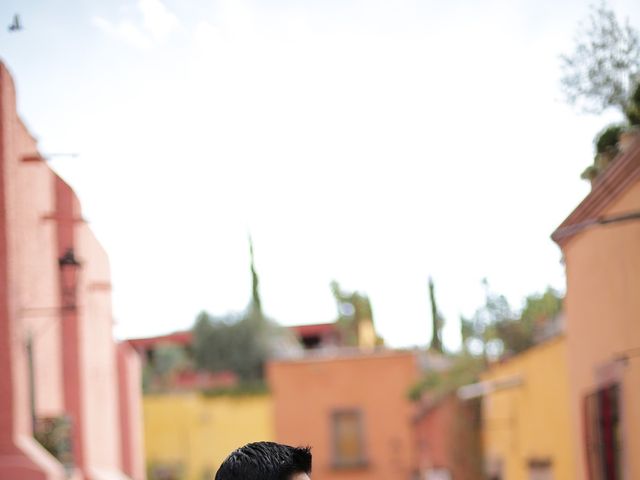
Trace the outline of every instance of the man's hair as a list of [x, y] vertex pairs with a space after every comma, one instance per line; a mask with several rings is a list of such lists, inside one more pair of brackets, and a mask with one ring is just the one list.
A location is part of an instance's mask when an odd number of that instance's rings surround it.
[[300, 473], [310, 474], [311, 470], [312, 456], [309, 447], [293, 447], [272, 442], [257, 442], [248, 444], [232, 452], [224, 461], [216, 473], [215, 480], [288, 480], [292, 475]]

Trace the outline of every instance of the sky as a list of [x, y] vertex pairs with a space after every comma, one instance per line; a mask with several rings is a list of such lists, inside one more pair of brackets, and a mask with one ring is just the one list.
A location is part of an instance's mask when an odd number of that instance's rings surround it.
[[[371, 298], [377, 331], [395, 348], [426, 344], [431, 339], [428, 276], [434, 279], [438, 304], [446, 322], [443, 339], [450, 350], [459, 347], [459, 315], [471, 315], [484, 301], [483, 278], [518, 309], [525, 296], [551, 286], [563, 292], [565, 281], [560, 251], [549, 235], [590, 190], [579, 174], [593, 159], [593, 135], [619, 116], [613, 111], [597, 116], [582, 114], [565, 103], [559, 88], [560, 54], [571, 52], [578, 24], [589, 15], [588, 2], [539, 0], [454, 0], [447, 2], [409, 0], [275, 1], [227, 0], [180, 2], [176, 0], [54, 1], [4, 0], [0, 5], [0, 20], [8, 24], [17, 12], [25, 28], [19, 32], [0, 31], [0, 57], [10, 69], [17, 87], [19, 112], [54, 169], [69, 182], [82, 200], [83, 214], [108, 253], [111, 262], [115, 335], [120, 338], [148, 336], [190, 328], [199, 310], [219, 315], [244, 309], [250, 297], [248, 233], [253, 239], [262, 300], [266, 313], [284, 325], [329, 322], [337, 316], [329, 285], [334, 278], [346, 289], [362, 291]], [[640, 4], [634, 0], [610, 1], [615, 12], [640, 26]]]

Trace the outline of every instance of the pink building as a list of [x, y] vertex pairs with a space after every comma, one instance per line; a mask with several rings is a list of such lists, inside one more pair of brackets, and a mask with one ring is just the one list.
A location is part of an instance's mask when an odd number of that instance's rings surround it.
[[17, 115], [15, 88], [7, 69], [0, 62], [0, 370], [0, 479], [64, 479], [66, 474], [77, 480], [144, 479], [144, 471], [140, 422], [140, 365], [137, 355], [126, 345], [117, 346], [112, 337], [111, 291], [108, 258], [82, 217], [79, 201], [69, 186], [52, 171], [38, 152], [36, 142]]

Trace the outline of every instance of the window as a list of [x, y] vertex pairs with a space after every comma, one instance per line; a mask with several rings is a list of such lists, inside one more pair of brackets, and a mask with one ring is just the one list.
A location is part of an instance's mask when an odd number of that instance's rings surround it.
[[553, 480], [553, 476], [552, 465], [551, 461], [547, 459], [533, 459], [529, 461], [528, 467], [528, 480]]
[[357, 467], [367, 465], [364, 445], [363, 424], [362, 413], [359, 409], [351, 409], [347, 410], [340, 410], [333, 412], [332, 419], [333, 465], [337, 468], [346, 468]]
[[622, 477], [620, 465], [622, 446], [620, 433], [619, 384], [612, 384], [597, 391], [585, 397], [585, 402], [584, 406], [586, 443], [588, 467], [591, 480], [618, 480]]

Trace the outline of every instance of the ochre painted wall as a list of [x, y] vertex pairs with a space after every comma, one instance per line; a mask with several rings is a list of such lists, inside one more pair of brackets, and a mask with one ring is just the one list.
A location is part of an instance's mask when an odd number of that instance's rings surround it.
[[[571, 394], [571, 405], [575, 454], [578, 459], [576, 479], [587, 479], [582, 411], [583, 397], [611, 379], [605, 378], [618, 376], [622, 390], [622, 431], [623, 451], [628, 454], [623, 459], [624, 479], [640, 479], [640, 456], [631, 453], [640, 451], [640, 356], [630, 357], [626, 364], [614, 360], [626, 351], [640, 348], [640, 220], [591, 227], [570, 240], [563, 248], [566, 266], [567, 292], [565, 301]], [[640, 182], [637, 182], [604, 212], [603, 216], [640, 211]]]
[[[310, 445], [313, 453], [313, 480], [354, 480], [359, 479], [376, 480], [409, 479], [416, 468], [415, 445], [412, 428], [412, 405], [408, 398], [409, 387], [418, 379], [419, 371], [416, 356], [410, 352], [387, 352], [378, 353], [355, 353], [323, 358], [315, 357], [299, 360], [273, 362], [268, 365], [268, 377], [274, 400], [276, 433], [277, 441], [293, 445]], [[356, 409], [360, 411], [363, 419], [363, 436], [367, 464], [360, 467], [344, 469], [335, 468], [332, 450], [333, 446], [331, 426], [332, 413], [340, 409]]]
[[531, 460], [551, 461], [554, 479], [576, 479], [570, 420], [566, 341], [564, 337], [556, 337], [504, 362], [494, 365], [482, 375], [482, 381], [499, 380], [514, 376], [521, 376], [522, 384], [493, 392], [482, 398], [482, 430], [484, 453], [487, 464], [498, 461], [502, 464], [503, 478], [510, 480], [529, 480], [528, 466]]
[[214, 473], [218, 467], [230, 452], [248, 442], [274, 440], [272, 401], [270, 395], [222, 396], [207, 397], [198, 393], [146, 395], [143, 400], [144, 434], [147, 464], [152, 468], [164, 465], [182, 465], [183, 480], [204, 480], [206, 472]]

